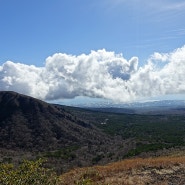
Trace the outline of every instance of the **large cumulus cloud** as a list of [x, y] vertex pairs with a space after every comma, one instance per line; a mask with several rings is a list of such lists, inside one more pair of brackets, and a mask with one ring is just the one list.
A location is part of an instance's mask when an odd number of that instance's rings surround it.
[[37, 67], [9, 61], [5, 62], [0, 68], [0, 90], [12, 90], [38, 98], [45, 100], [54, 100], [64, 98], [72, 98], [78, 96], [100, 97], [117, 101], [124, 102], [140, 99], [141, 98], [168, 94], [185, 93], [185, 45], [183, 47], [175, 50], [170, 53], [155, 53], [149, 58], [147, 63], [143, 67], [138, 67], [138, 58], [134, 57], [127, 61], [121, 54], [116, 54], [113, 52], [109, 52], [105, 50], [91, 51], [91, 53], [87, 55], [83, 54], [78, 56], [64, 54], [62, 53], [57, 53], [47, 58], [44, 67]]

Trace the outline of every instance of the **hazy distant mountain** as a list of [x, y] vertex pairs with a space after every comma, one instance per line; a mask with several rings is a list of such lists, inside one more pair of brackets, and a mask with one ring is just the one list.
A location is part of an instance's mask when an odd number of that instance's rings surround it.
[[173, 113], [176, 114], [180, 114], [184, 113], [185, 109], [185, 100], [156, 100], [154, 101], [139, 102], [125, 103], [119, 103], [107, 102], [109, 103], [103, 102], [102, 104], [102, 102], [95, 104], [94, 103], [90, 104], [80, 104], [76, 106], [81, 107], [96, 111], [107, 112], [117, 113], [136, 114], [169, 114]]

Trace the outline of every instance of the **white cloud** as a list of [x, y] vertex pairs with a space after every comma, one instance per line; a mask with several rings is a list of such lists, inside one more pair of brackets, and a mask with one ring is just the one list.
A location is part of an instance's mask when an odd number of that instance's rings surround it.
[[153, 61], [157, 61], [166, 62], [168, 60], [169, 56], [169, 55], [165, 53], [161, 53], [155, 52], [151, 57], [150, 59]]
[[[185, 93], [184, 77], [185, 71], [185, 45], [184, 47], [177, 49], [170, 53], [154, 53], [148, 61], [146, 65], [142, 67], [138, 67], [138, 58], [134, 57], [127, 61], [121, 54], [117, 54], [104, 50], [93, 51], [88, 55], [83, 54], [78, 56], [69, 55], [60, 53], [57, 53], [47, 58], [44, 67], [38, 67], [7, 61], [0, 68], [0, 90], [12, 90], [38, 98], [45, 100], [54, 100], [64, 98], [72, 98], [78, 96], [99, 97], [122, 102], [131, 101], [146, 97], [170, 94], [180, 94]], [[160, 68], [156, 66], [156, 61], [164, 63]]]
[[[174, 11], [184, 10], [185, 6], [185, 2], [182, 0], [175, 0], [177, 1], [169, 0], [157, 0], [153, 1], [143, 0], [129, 0], [131, 1], [125, 0], [109, 0], [108, 2], [114, 5], [120, 6], [122, 3], [122, 5], [129, 4], [133, 6], [139, 6], [143, 8], [144, 9], [154, 10], [155, 9], [161, 11], [169, 11], [176, 10]], [[107, 0], [105, 1], [107, 2]]]
[[168, 0], [164, 5], [165, 5], [167, 6], [163, 6], [163, 9], [167, 11], [171, 11], [176, 10], [177, 11], [184, 10], [185, 8], [185, 2], [181, 0], [180, 0], [173, 2], [174, 1], [169, 2]]
[[[113, 12], [117, 13], [118, 12], [123, 12], [127, 11], [131, 12], [135, 19], [136, 20], [140, 19], [141, 23], [142, 21], [146, 21], [149, 23], [158, 23], [162, 24], [163, 21], [166, 25], [168, 21], [168, 23], [172, 23], [173, 21], [177, 22], [184, 17], [185, 3], [183, 0], [175, 0], [177, 1], [171, 0], [154, 0], [156, 1], [148, 0], [105, 0], [104, 2], [105, 9], [108, 9], [110, 14], [112, 13]], [[111, 13], [110, 12], [111, 9]]]
[[10, 61], [8, 61], [1, 66], [2, 67], [0, 71], [0, 90], [10, 90], [18, 92], [36, 97], [42, 99], [46, 95], [48, 91], [48, 87], [46, 85], [44, 81], [44, 77], [42, 75], [42, 68], [38, 68], [34, 66], [30, 66], [23, 64], [18, 63], [14, 63]]

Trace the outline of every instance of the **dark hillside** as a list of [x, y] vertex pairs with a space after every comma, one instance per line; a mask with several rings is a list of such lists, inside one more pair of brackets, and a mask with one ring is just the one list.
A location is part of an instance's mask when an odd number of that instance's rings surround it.
[[67, 112], [63, 109], [57, 109], [56, 107], [39, 100], [13, 92], [0, 92], [0, 147], [10, 149], [17, 149], [46, 151], [55, 149], [73, 144], [83, 145], [89, 143], [98, 144], [104, 135], [89, 124], [86, 123]]
[[0, 92], [0, 162], [12, 161], [18, 164], [23, 159], [30, 159], [43, 157], [48, 159], [48, 166], [53, 168], [60, 173], [62, 171], [79, 166], [86, 166], [96, 164], [104, 164], [110, 161], [114, 161], [118, 159], [118, 157], [123, 155], [119, 153], [125, 153], [125, 147], [119, 148], [123, 146], [125, 141], [120, 138], [115, 139], [112, 137], [104, 133], [90, 122], [85, 121], [81, 118], [81, 114], [75, 116], [70, 113], [70, 111], [56, 105], [52, 105], [28, 96], [23, 95], [13, 92], [4, 92]]

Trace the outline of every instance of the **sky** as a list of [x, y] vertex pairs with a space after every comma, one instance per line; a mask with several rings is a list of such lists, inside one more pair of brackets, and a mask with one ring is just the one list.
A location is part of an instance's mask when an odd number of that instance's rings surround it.
[[161, 96], [170, 95], [174, 98], [185, 93], [185, 26], [184, 22], [185, 18], [185, 1], [179, 0], [79, 0], [0, 0], [0, 90], [12, 90], [44, 100], [49, 101], [60, 101], [66, 99], [72, 99], [80, 97], [101, 98], [118, 102], [127, 102]]

